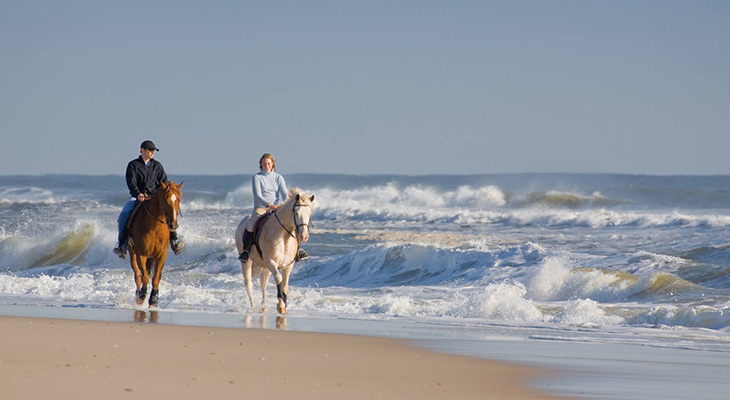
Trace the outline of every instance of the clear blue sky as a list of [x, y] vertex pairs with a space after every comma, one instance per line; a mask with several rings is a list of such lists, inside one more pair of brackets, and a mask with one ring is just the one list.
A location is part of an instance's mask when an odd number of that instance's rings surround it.
[[248, 174], [256, 171], [257, 160], [264, 151], [274, 153], [279, 173], [428, 174], [470, 174], [516, 172], [590, 172], [668, 174], [729, 174], [730, 164], [730, 1], [275, 1], [48, 1], [0, 0], [0, 174], [80, 173], [85, 174], [122, 174], [127, 162], [138, 155], [141, 140], [152, 139], [162, 151], [156, 155], [170, 174]]

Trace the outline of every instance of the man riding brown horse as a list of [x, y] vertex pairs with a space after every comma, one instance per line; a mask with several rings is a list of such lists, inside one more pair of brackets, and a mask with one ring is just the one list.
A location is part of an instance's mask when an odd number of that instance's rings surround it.
[[[128, 163], [126, 171], [126, 181], [131, 197], [124, 205], [118, 217], [118, 244], [112, 251], [121, 258], [126, 257], [129, 235], [128, 223], [130, 216], [137, 205], [148, 200], [159, 188], [162, 182], [167, 182], [167, 175], [161, 163], [153, 159], [155, 152], [159, 150], [151, 140], [146, 140], [140, 144], [140, 156]], [[184, 243], [178, 236], [176, 231], [170, 229], [170, 246], [176, 255], [182, 251]]]
[[166, 262], [170, 232], [177, 229], [182, 194], [181, 189], [183, 183], [177, 184], [169, 180], [161, 184], [155, 194], [148, 200], [142, 203], [130, 231], [129, 245], [130, 263], [134, 272], [136, 289], [135, 295], [138, 306], [143, 304], [146, 298], [149, 283], [153, 284], [149, 299], [149, 308], [156, 308], [159, 300], [159, 289], [162, 271]]

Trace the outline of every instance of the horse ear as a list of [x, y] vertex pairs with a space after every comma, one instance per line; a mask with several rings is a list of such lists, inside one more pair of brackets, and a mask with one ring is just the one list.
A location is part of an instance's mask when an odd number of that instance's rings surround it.
[[178, 186], [177, 184], [177, 188], [179, 189], [183, 186], [184, 182], [183, 180]]
[[310, 198], [310, 201], [314, 201], [315, 196], [313, 194]]

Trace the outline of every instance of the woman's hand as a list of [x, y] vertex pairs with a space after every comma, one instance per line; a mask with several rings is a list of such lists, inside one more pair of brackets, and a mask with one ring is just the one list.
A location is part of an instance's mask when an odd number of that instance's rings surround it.
[[270, 204], [269, 202], [268, 207], [270, 210], [275, 211], [279, 208], [278, 206], [271, 203]]

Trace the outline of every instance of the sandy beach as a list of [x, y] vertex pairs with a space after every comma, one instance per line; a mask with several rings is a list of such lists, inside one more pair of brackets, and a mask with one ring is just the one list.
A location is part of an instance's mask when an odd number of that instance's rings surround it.
[[0, 317], [0, 384], [5, 399], [126, 399], [141, 396], [162, 396], [179, 399], [209, 397], [218, 399], [274, 396], [278, 398], [345, 399], [538, 399], [556, 398], [528, 388], [529, 381], [540, 374], [538, 370], [501, 362], [435, 353], [412, 347], [402, 340], [345, 335], [253, 329], [214, 328], [135, 323], [86, 321], [17, 317]]

